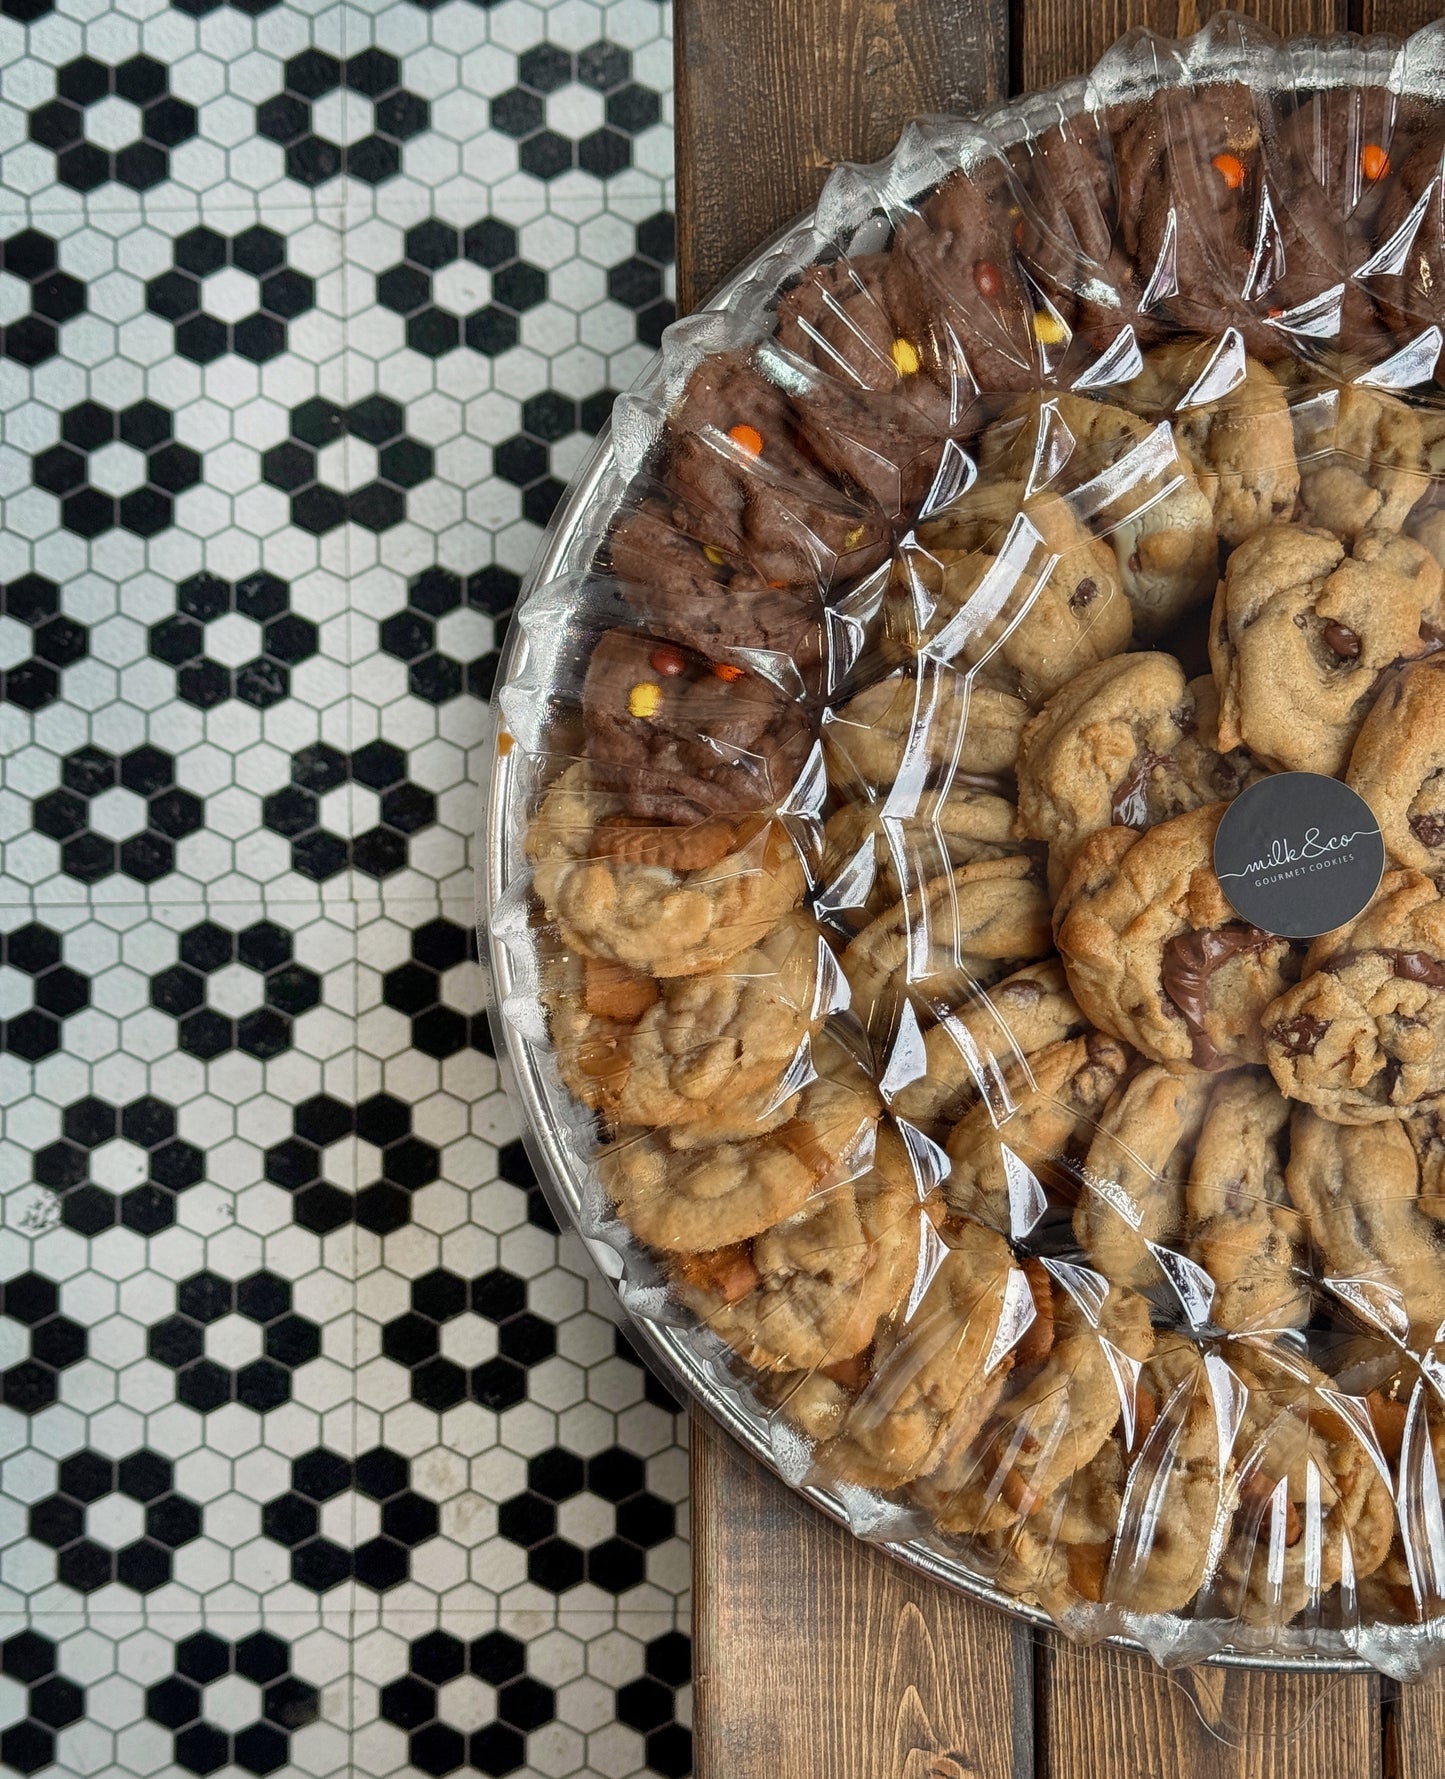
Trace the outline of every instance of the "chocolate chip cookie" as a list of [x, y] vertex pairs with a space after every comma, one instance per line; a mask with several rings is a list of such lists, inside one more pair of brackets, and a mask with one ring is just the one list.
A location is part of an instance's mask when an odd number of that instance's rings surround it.
[[1212, 595], [1217, 577], [1218, 547], [1212, 505], [1180, 451], [1167, 423], [1154, 426], [1112, 403], [1057, 393], [1022, 398], [981, 435], [979, 461], [985, 473], [1022, 479], [1031, 491], [1046, 489], [1065, 497], [1074, 513], [1113, 550], [1125, 596], [1133, 610], [1134, 637], [1146, 643], [1163, 637], [1184, 613]]
[[1229, 800], [1259, 773], [1241, 750], [1222, 755], [1217, 748], [1217, 707], [1211, 680], [1186, 682], [1182, 668], [1170, 655], [1153, 651], [1122, 655], [1083, 670], [1026, 724], [1020, 743], [1017, 767], [1019, 833], [1048, 843], [1050, 884], [1056, 894], [1087, 836], [1109, 825], [1147, 828], [1215, 800]]
[[582, 954], [655, 976], [687, 975], [711, 971], [765, 937], [801, 899], [806, 879], [798, 851], [783, 824], [755, 816], [735, 823], [720, 818], [688, 827], [648, 824], [626, 814], [621, 799], [594, 786], [586, 764], [569, 767], [548, 790], [526, 836], [526, 852], [534, 868], [533, 887], [563, 943]]
[[956, 1123], [946, 1145], [952, 1167], [941, 1189], [951, 1211], [989, 1224], [1016, 1241], [1025, 1240], [1047, 1211], [1050, 1193], [1070, 1199], [1076, 1194], [1078, 1172], [1100, 1116], [1130, 1070], [1130, 1052], [1111, 1038], [1093, 1032], [1050, 1045], [1027, 1056], [1026, 1066], [1007, 1077], [1007, 1098], [1003, 1106], [982, 1098]]
[[986, 989], [979, 989], [924, 1032], [920, 1043], [915, 1028], [906, 1047], [900, 1036], [880, 1086], [896, 1117], [940, 1140], [980, 1093], [1000, 1107], [1008, 1104], [1007, 1074], [1029, 1054], [1084, 1031], [1088, 1024], [1070, 993], [1059, 959], [1048, 957], [1027, 965]]
[[1342, 1127], [1303, 1105], [1294, 1107], [1288, 1179], [1290, 1193], [1322, 1261], [1323, 1289], [1343, 1302], [1358, 1318], [1405, 1345], [1415, 1338], [1428, 1345], [1445, 1319], [1445, 1202], [1438, 1194], [1439, 1181], [1422, 1174], [1420, 1150], [1430, 1151], [1438, 1128], [1434, 1118]]
[[1269, 1335], [1305, 1323], [1313, 1303], [1306, 1266], [1305, 1228], [1286, 1185], [1291, 1107], [1268, 1076], [1249, 1070], [1223, 1077], [1213, 1092], [1198, 1136], [1185, 1199], [1189, 1252], [1213, 1281], [1215, 1292], [1209, 1320], [1229, 1331]]
[[1326, 1596], [1346, 1572], [1357, 1578], [1368, 1576], [1384, 1560], [1394, 1534], [1395, 1518], [1388, 1475], [1377, 1464], [1365, 1416], [1331, 1389], [1328, 1378], [1300, 1354], [1287, 1348], [1235, 1342], [1229, 1349], [1229, 1366], [1246, 1391], [1233, 1448], [1232, 1494], [1237, 1504], [1219, 1559], [1216, 1588], [1220, 1608], [1254, 1626], [1317, 1621]]
[[1210, 503], [1219, 540], [1231, 548], [1262, 527], [1292, 517], [1299, 492], [1299, 475], [1289, 410], [1283, 389], [1267, 367], [1246, 354], [1238, 334], [1208, 341], [1175, 340], [1156, 346], [1145, 358], [1143, 370], [1117, 393], [1120, 402], [1150, 421], [1170, 423], [1179, 452]]
[[1197, 1071], [1176, 1073], [1153, 1064], [1133, 1076], [1104, 1108], [1080, 1171], [1081, 1189], [1074, 1215], [1074, 1233], [1085, 1256], [1105, 1278], [1139, 1289], [1158, 1288], [1166, 1279], [1181, 1296], [1186, 1321], [1200, 1326], [1207, 1321], [1210, 1294], [1186, 1273], [1161, 1266], [1160, 1257], [1187, 1247], [1185, 1202], [1191, 1155], [1215, 1084], [1208, 1075]]
[[1419, 414], [1393, 395], [1357, 384], [1303, 380], [1292, 397], [1292, 412], [1300, 474], [1300, 517], [1308, 524], [1324, 528], [1348, 544], [1367, 531], [1397, 532], [1402, 528], [1411, 509], [1427, 490], [1429, 480], [1423, 459], [1424, 438]]
[[1346, 781], [1366, 800], [1379, 823], [1387, 853], [1396, 864], [1436, 875], [1445, 874], [1445, 657], [1438, 655], [1409, 664], [1387, 677], [1358, 734], [1350, 758]]
[[1445, 1102], [1445, 900], [1434, 881], [1417, 871], [1388, 871], [1373, 902], [1355, 921], [1314, 941], [1305, 957], [1302, 978], [1265, 1008], [1262, 1021], [1265, 1057], [1283, 1094], [1314, 1106], [1327, 1120], [1346, 1125], [1366, 1124], [1430, 1112]]
[[883, 1322], [874, 1345], [858, 1363], [818, 1387], [796, 1389], [784, 1402], [784, 1413], [822, 1440], [815, 1462], [822, 1477], [892, 1491], [934, 1468], [951, 1448], [972, 1438], [994, 1408], [1012, 1366], [1019, 1327], [1032, 1313], [1028, 1284], [1001, 1237], [981, 1224], [947, 1223], [939, 1231], [941, 1249], [920, 1300]]
[[1015, 1348], [1015, 1362], [999, 1405], [973, 1438], [949, 1453], [914, 1490], [942, 1531], [973, 1536], [1003, 1529], [1031, 1515], [1096, 1455], [1122, 1416], [1125, 1393], [1120, 1384], [1120, 1373], [1146, 1358], [1154, 1340], [1146, 1302], [1135, 1293], [1058, 1263], [1046, 1268], [1033, 1263], [1044, 1278], [1032, 1281], [1035, 1313]]
[[1214, 1070], [1264, 1060], [1259, 1016], [1299, 973], [1300, 947], [1241, 922], [1226, 899], [1212, 868], [1213, 839], [1225, 806], [1217, 802], [1163, 823], [1142, 835], [1114, 826], [1091, 836], [1080, 851], [1055, 907], [1058, 945], [1075, 999], [1095, 1024], [1162, 1063]]
[[864, 926], [845, 948], [840, 962], [851, 989], [852, 1007], [872, 1033], [880, 1036], [890, 1030], [905, 999], [915, 997], [920, 1004], [951, 1007], [975, 984], [986, 987], [1019, 963], [1046, 955], [1051, 947], [1048, 899], [1041, 882], [1042, 870], [1028, 857], [1010, 857], [969, 864], [913, 889], [902, 901]]
[[983, 860], [1022, 856], [1035, 850], [1015, 836], [1015, 806], [1006, 798], [963, 784], [923, 791], [917, 800], [897, 795], [889, 801], [844, 803], [826, 822], [821, 885], [817, 905], [833, 914], [863, 909], [875, 915], [894, 905], [902, 896], [944, 873]]
[[1014, 762], [1029, 707], [1017, 696], [982, 685], [948, 667], [922, 659], [913, 672], [899, 672], [873, 682], [825, 713], [821, 731], [830, 783], [843, 790], [866, 787], [887, 792], [899, 782], [918, 787], [962, 779], [988, 791], [1005, 791], [1011, 785]]
[[1431, 645], [1421, 626], [1434, 612], [1422, 610], [1420, 582], [1395, 572], [1386, 556], [1368, 562], [1346, 557], [1342, 543], [1328, 532], [1299, 525], [1269, 528], [1248, 538], [1231, 556], [1215, 602], [1209, 649], [1220, 694], [1219, 740], [1225, 750], [1241, 746], [1275, 769], [1342, 775], [1384, 669], [1423, 653]]
[[1037, 705], [1092, 662], [1115, 655], [1128, 646], [1132, 628], [1132, 610], [1123, 595], [1112, 551], [1080, 523], [1066, 502], [1050, 492], [1028, 496], [1020, 482], [984, 480], [916, 532], [917, 543], [899, 554], [886, 612], [900, 645], [975, 670], [975, 679]]

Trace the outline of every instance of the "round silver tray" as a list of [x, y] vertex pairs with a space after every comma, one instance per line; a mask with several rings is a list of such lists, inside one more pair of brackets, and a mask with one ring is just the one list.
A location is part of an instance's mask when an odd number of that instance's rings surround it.
[[[483, 961], [489, 966], [490, 1020], [502, 1082], [521, 1112], [522, 1137], [544, 1193], [561, 1222], [579, 1231], [593, 1261], [615, 1288], [622, 1262], [612, 1247], [585, 1234], [586, 1171], [564, 1138], [580, 1114], [547, 1065], [546, 1046], [520, 1033], [502, 1011], [511, 996], [528, 993], [491, 919], [526, 866], [506, 819], [521, 749], [499, 750], [501, 700], [494, 697], [477, 888]], [[631, 1337], [663, 1379], [682, 1390], [752, 1456], [834, 1521], [848, 1528], [847, 1508], [831, 1490], [783, 1474], [766, 1415], [737, 1388], [724, 1385], [716, 1356], [702, 1352], [695, 1329], [635, 1313], [624, 1303], [620, 1306]], [[618, 488], [619, 463], [613, 424], [604, 427], [548, 526], [519, 594], [518, 612], [536, 587], [589, 566], [597, 542], [599, 514], [609, 511], [607, 487]], [[1231, 1668], [1336, 1674], [1377, 1672], [1378, 1664], [1352, 1652], [1343, 1634], [1332, 1649], [1316, 1630], [1311, 1645], [1289, 1649], [1289, 1629], [1271, 1633], [1276, 1646], [1266, 1653], [1232, 1645], [1192, 1658], [1187, 1651], [1170, 1658]], [[1006, 1593], [959, 1561], [920, 1540], [878, 1537], [871, 1541], [908, 1566], [1044, 1632], [1057, 1629], [1046, 1612]], [[1378, 38], [1310, 40], [1300, 46], [1331, 70], [1324, 84], [1401, 82], [1400, 42]], [[1083, 106], [1087, 82], [1081, 80], [999, 105], [981, 120], [1002, 136], [1036, 129]], [[816, 210], [784, 227], [717, 287], [694, 314], [725, 312], [748, 284], [766, 283], [783, 246], [812, 230]], [[1445, 25], [1418, 32], [1410, 50], [1430, 39], [1402, 84], [1441, 93], [1437, 75], [1445, 66]], [[528, 644], [520, 624], [512, 624], [495, 683], [502, 689], [512, 680]], [[656, 394], [664, 358], [659, 352], [633, 386]], [[1105, 1640], [1116, 1648], [1149, 1653], [1145, 1642], [1121, 1634]], [[1183, 48], [1159, 38], [1161, 51]]]

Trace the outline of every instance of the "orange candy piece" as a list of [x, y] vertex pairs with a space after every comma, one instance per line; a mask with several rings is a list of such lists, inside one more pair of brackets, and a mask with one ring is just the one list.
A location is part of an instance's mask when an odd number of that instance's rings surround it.
[[1369, 143], [1361, 150], [1361, 168], [1366, 179], [1373, 182], [1382, 178], [1390, 171], [1390, 156], [1379, 144]]
[[1237, 190], [1243, 185], [1246, 175], [1244, 163], [1234, 154], [1226, 152], [1214, 157], [1211, 164], [1220, 175], [1230, 190]]
[[716, 663], [713, 667], [713, 672], [719, 679], [729, 683], [735, 682], [744, 677], [744, 670], [736, 665], [725, 663]]
[[747, 424], [738, 424], [728, 429], [728, 436], [742, 449], [753, 456], [762, 454], [764, 440], [757, 429]]

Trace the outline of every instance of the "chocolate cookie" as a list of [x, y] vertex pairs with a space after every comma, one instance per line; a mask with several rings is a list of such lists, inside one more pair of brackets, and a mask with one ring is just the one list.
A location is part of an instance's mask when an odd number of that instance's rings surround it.
[[1387, 678], [1359, 732], [1350, 757], [1347, 782], [1365, 799], [1378, 821], [1389, 857], [1397, 864], [1435, 875], [1445, 874], [1445, 658], [1438, 655], [1409, 664]]
[[1222, 1078], [1212, 1095], [1197, 1139], [1185, 1200], [1190, 1252], [1213, 1281], [1215, 1292], [1208, 1318], [1226, 1331], [1268, 1335], [1305, 1324], [1312, 1307], [1302, 1220], [1287, 1188], [1285, 1170], [1290, 1154], [1290, 1106], [1265, 1074], [1242, 1071]]
[[792, 1115], [785, 1123], [749, 1136], [695, 1142], [688, 1125], [620, 1131], [598, 1154], [598, 1173], [621, 1219], [639, 1240], [667, 1252], [698, 1255], [746, 1241], [797, 1213], [814, 1192], [865, 1172], [873, 1162], [879, 1102], [861, 1070], [839, 1047], [820, 1040], [815, 1049], [818, 1073], [802, 1088]]
[[900, 781], [921, 786], [962, 780], [987, 791], [1004, 792], [1009, 788], [1027, 706], [1016, 696], [974, 683], [970, 677], [923, 659], [914, 672], [898, 672], [867, 686], [827, 712], [821, 729], [830, 784], [840, 788], [870, 787], [887, 793]]
[[1216, 802], [1166, 822], [1139, 837], [1129, 829], [1106, 828], [1091, 837], [1081, 849], [1056, 906], [1058, 944], [1075, 998], [1094, 1023], [1160, 1062], [1212, 1070], [1264, 1060], [1259, 1015], [1298, 975], [1300, 947], [1239, 921], [1212, 870], [1213, 839], [1225, 806]]
[[1248, 352], [1266, 361], [1283, 355], [1288, 338], [1269, 325], [1268, 261], [1255, 265], [1265, 180], [1260, 127], [1253, 93], [1242, 83], [1221, 84], [1167, 88], [1151, 97], [1116, 141], [1120, 241], [1145, 289], [1145, 306], [1164, 315], [1180, 330], [1216, 334], [1228, 325], [1240, 329]]
[[1314, 941], [1306, 955], [1301, 980], [1274, 1000], [1262, 1016], [1265, 1056], [1282, 1093], [1314, 1106], [1326, 1119], [1350, 1126], [1427, 1113], [1445, 1102], [1445, 903], [1435, 881], [1413, 870], [1387, 872], [1374, 901], [1355, 921]]
[[699, 543], [744, 557], [770, 582], [827, 585], [868, 571], [886, 557], [888, 541], [887, 521], [870, 500], [841, 489], [821, 468], [800, 433], [796, 414], [785, 392], [759, 374], [748, 354], [739, 351], [705, 356], [693, 372], [667, 421], [655, 471], [667, 493], [683, 502], [695, 516]]
[[1006, 162], [984, 155], [970, 169], [952, 174], [916, 210], [900, 215], [884, 276], [885, 301], [902, 335], [914, 343], [927, 342], [926, 354], [946, 357], [948, 352], [932, 343], [941, 336], [961, 346], [975, 389], [990, 394], [1039, 387], [1053, 359], [1067, 344], [1068, 330], [1061, 317], [1037, 306], [1018, 262], [1015, 236], [1018, 208]]
[[1377, 239], [1391, 251], [1381, 254], [1382, 268], [1367, 280], [1376, 292], [1385, 319], [1401, 339], [1411, 339], [1424, 330], [1445, 323], [1440, 297], [1441, 279], [1445, 274], [1445, 198], [1441, 178], [1442, 155], [1445, 151], [1445, 133], [1436, 126], [1404, 154], [1397, 153], [1399, 172], [1393, 179], [1377, 224]]
[[1088, 1024], [1070, 993], [1061, 964], [1052, 956], [1027, 965], [986, 989], [980, 989], [931, 1027], [906, 1051], [898, 1045], [881, 1088], [896, 1117], [940, 1140], [981, 1094], [1001, 1113], [1010, 1103], [1008, 1081], [1025, 1057], [1083, 1032]]
[[1114, 157], [1114, 132], [1121, 120], [1088, 109], [1061, 120], [1014, 150], [1031, 204], [1024, 212], [1022, 253], [1032, 275], [1046, 288], [1061, 312], [1073, 311], [1075, 327], [1091, 348], [1102, 352], [1128, 327], [1138, 342], [1146, 345], [1163, 330], [1163, 319], [1146, 311], [1144, 283], [1118, 237], [1118, 209]]
[[1165, 423], [1154, 426], [1112, 403], [1057, 393], [1023, 398], [983, 433], [978, 447], [982, 471], [1024, 480], [1031, 490], [1044, 488], [1066, 497], [1073, 512], [1107, 543], [1115, 556], [1123, 591], [1133, 610], [1135, 638], [1144, 643], [1163, 637], [1184, 613], [1213, 594], [1219, 554], [1212, 507]]
[[594, 785], [617, 795], [627, 815], [670, 823], [701, 822], [713, 817], [738, 817], [783, 804], [795, 785], [813, 741], [811, 726], [799, 702], [756, 672], [730, 663], [714, 663], [698, 653], [637, 632], [613, 630], [601, 636], [589, 660], [582, 693], [585, 751]]
[[715, 819], [689, 827], [651, 825], [626, 814], [620, 799], [595, 787], [584, 762], [568, 768], [548, 790], [526, 836], [526, 853], [533, 866], [533, 887], [563, 944], [583, 954], [655, 976], [689, 975], [711, 971], [764, 938], [802, 898], [806, 878], [798, 851], [783, 824], [754, 817], [737, 822]]
[[975, 680], [1037, 704], [1092, 662], [1115, 655], [1129, 645], [1133, 620], [1110, 549], [1081, 524], [1065, 501], [1050, 492], [1029, 496], [1021, 483], [983, 480], [916, 532], [916, 544], [898, 553], [886, 615], [902, 646], [975, 670]]
[[1367, 281], [1358, 278], [1376, 244], [1380, 207], [1390, 189], [1395, 157], [1408, 153], [1409, 133], [1401, 125], [1397, 97], [1382, 86], [1359, 84], [1311, 93], [1281, 124], [1272, 116], [1268, 145], [1271, 188], [1281, 270], [1269, 289], [1272, 303], [1284, 311], [1278, 323], [1307, 340], [1333, 338], [1346, 352], [1376, 356], [1388, 348], [1388, 335]]
[[1287, 1179], [1290, 1193], [1321, 1260], [1323, 1287], [1362, 1320], [1397, 1342], [1432, 1344], [1445, 1315], [1445, 1201], [1438, 1195], [1439, 1178], [1422, 1173], [1420, 1151], [1430, 1154], [1438, 1129], [1435, 1119], [1392, 1120], [1351, 1127], [1328, 1121], [1308, 1106], [1294, 1107]]
[[1034, 860], [1014, 856], [967, 865], [913, 889], [901, 902], [863, 927], [842, 952], [842, 969], [850, 984], [853, 1008], [875, 1036], [888, 1032], [905, 1000], [914, 996], [920, 1004], [951, 1007], [974, 983], [985, 987], [1019, 963], [1045, 955], [1050, 948], [1049, 906]]
[[1118, 391], [1118, 401], [1154, 423], [1170, 422], [1178, 452], [1193, 473], [1211, 507], [1219, 540], [1231, 548], [1256, 531], [1292, 516], [1300, 487], [1290, 415], [1283, 388], [1264, 365], [1246, 354], [1237, 334], [1228, 334], [1220, 341], [1175, 340], [1155, 347], [1145, 358], [1143, 371]]
[[1435, 610], [1422, 611], [1420, 583], [1393, 571], [1384, 558], [1366, 562], [1345, 556], [1343, 545], [1329, 533], [1300, 526], [1281, 526], [1256, 533], [1232, 553], [1215, 602], [1209, 649], [1221, 698], [1219, 739], [1225, 750], [1242, 746], [1275, 769], [1342, 775], [1384, 669], [1425, 652], [1432, 642], [1421, 631]]
[[623, 595], [646, 630], [715, 658], [737, 649], [768, 650], [785, 656], [806, 673], [823, 654], [823, 622], [819, 578], [811, 571], [797, 586], [766, 579], [743, 555], [697, 540], [701, 527], [681, 501], [646, 497], [620, 514], [608, 536], [605, 564], [617, 578]]
[[1050, 883], [1056, 894], [1088, 835], [1110, 825], [1147, 828], [1213, 801], [1230, 799], [1259, 773], [1242, 752], [1217, 752], [1217, 707], [1210, 680], [1186, 683], [1181, 666], [1167, 653], [1145, 652], [1118, 656], [1084, 669], [1029, 721], [1021, 738], [1017, 769], [1020, 834], [1048, 843]]

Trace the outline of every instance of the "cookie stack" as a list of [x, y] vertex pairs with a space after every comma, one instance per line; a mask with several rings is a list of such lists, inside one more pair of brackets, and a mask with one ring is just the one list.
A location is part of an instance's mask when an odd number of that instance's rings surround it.
[[[671, 355], [672, 382], [588, 576], [568, 583], [566, 639], [537, 729], [526, 832], [538, 984], [558, 1076], [592, 1121], [599, 1218], [637, 1281], [693, 1323], [818, 1479], [890, 1538], [922, 1533], [1083, 1636], [1126, 1630], [1168, 1648], [1362, 1637], [1445, 1615], [1438, 1505], [1445, 1435], [1435, 1356], [1445, 1310], [1445, 536], [1433, 367], [1445, 318], [1445, 113], [1379, 85], [1305, 90], [1287, 78], [1197, 81], [1104, 105], [1028, 135], [932, 143], [933, 180], [906, 199], [884, 178], [825, 254]], [[1236, 796], [1295, 770], [1344, 780], [1370, 805], [1387, 853], [1378, 893], [1350, 924], [1306, 942], [1242, 920], [1214, 872], [1215, 833]]]

